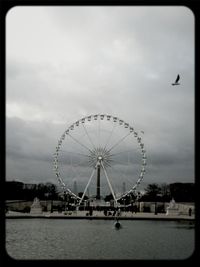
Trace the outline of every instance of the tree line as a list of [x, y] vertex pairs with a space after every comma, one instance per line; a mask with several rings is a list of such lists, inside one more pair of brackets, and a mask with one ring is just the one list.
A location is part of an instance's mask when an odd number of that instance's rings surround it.
[[24, 184], [23, 182], [13, 181], [6, 181], [5, 184], [5, 198], [8, 200], [31, 200], [31, 201], [36, 197], [40, 199], [41, 200], [58, 200], [59, 198], [58, 190], [56, 185], [52, 183], [46, 182], [48, 183], [30, 184]]
[[[139, 201], [150, 202], [155, 202], [153, 201], [162, 202], [169, 202], [173, 198], [177, 202], [195, 202], [195, 183], [179, 183], [163, 184], [151, 183], [153, 184], [148, 184], [144, 191], [144, 194], [139, 197]], [[58, 188], [55, 184], [51, 183], [25, 184], [21, 182], [15, 181], [5, 181], [5, 200], [33, 200], [36, 196], [41, 200], [61, 200], [64, 198], [59, 193]], [[119, 201], [122, 205], [123, 204], [127, 205], [136, 200], [136, 196], [134, 194], [130, 194], [130, 195], [123, 198]], [[114, 198], [111, 193], [104, 198], [105, 201], [110, 201]], [[75, 202], [72, 198], [68, 196], [64, 199], [70, 202]], [[84, 192], [80, 192], [78, 194], [80, 198]], [[84, 200], [86, 200], [89, 198], [85, 195]]]
[[145, 193], [140, 200], [145, 201], [169, 202], [172, 198], [177, 202], [195, 202], [195, 184], [193, 183], [182, 183], [178, 182], [176, 183], [166, 184], [162, 184], [160, 185], [155, 183], [151, 184], [149, 184], [145, 190]]

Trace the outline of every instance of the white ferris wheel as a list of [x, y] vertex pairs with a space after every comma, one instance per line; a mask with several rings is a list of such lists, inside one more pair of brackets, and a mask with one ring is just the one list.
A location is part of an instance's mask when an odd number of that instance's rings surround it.
[[[54, 170], [59, 183], [65, 193], [76, 199], [79, 206], [84, 198], [100, 200], [105, 198], [105, 196], [111, 194], [116, 203], [124, 197], [134, 193], [144, 177], [146, 164], [146, 153], [142, 139], [138, 131], [137, 131], [125, 121], [115, 116], [104, 114], [96, 114], [81, 118], [67, 128], [61, 136], [58, 142], [54, 156]], [[83, 195], [77, 194], [81, 191]]]

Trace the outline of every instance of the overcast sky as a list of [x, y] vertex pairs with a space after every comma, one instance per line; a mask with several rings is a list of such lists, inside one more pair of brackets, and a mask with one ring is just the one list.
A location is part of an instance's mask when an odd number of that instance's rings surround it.
[[[52, 182], [57, 183], [55, 174], [52, 167], [54, 154], [58, 140], [62, 134], [71, 124], [85, 116], [98, 113], [103, 113], [117, 116], [129, 123], [139, 131], [144, 131], [142, 137], [145, 145], [147, 158], [147, 172], [143, 179], [144, 184], [153, 183], [194, 182], [194, 19], [193, 14], [187, 7], [149, 7], [136, 7], [132, 6], [122, 7], [76, 7], [15, 7], [8, 12], [6, 20], [6, 172], [6, 180], [17, 180], [27, 183]], [[180, 85], [176, 86], [171, 85], [175, 80], [180, 73]]]

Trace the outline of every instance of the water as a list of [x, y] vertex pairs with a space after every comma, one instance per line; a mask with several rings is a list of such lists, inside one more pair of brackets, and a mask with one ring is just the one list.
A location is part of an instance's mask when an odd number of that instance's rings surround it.
[[122, 260], [129, 259], [133, 260], [138, 259], [185, 259], [191, 256], [194, 250], [194, 224], [190, 222], [160, 221], [126, 220], [121, 222], [123, 227], [117, 231], [114, 227], [114, 221], [101, 220], [55, 219], [6, 219], [6, 248], [8, 253], [12, 258], [19, 259], [92, 259], [100, 260], [101, 259], [109, 259], [113, 260], [122, 259]]

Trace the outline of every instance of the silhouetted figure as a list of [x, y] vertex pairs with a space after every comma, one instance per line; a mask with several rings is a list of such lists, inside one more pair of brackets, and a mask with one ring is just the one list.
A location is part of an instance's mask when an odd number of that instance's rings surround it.
[[116, 208], [113, 213], [113, 216], [117, 215], [116, 214]]
[[188, 212], [189, 214], [189, 215], [190, 217], [192, 213], [192, 209], [190, 207]]
[[91, 217], [93, 215], [93, 211], [92, 207], [90, 207], [89, 214]]
[[117, 208], [117, 216], [120, 216], [121, 214], [121, 209], [119, 208]]

